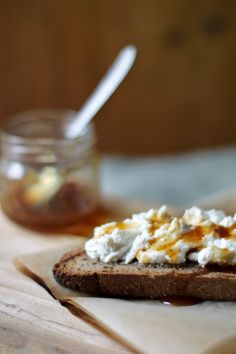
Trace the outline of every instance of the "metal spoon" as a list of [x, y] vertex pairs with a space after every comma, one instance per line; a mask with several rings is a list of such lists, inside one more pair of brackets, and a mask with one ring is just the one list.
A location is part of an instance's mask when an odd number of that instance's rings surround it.
[[[70, 139], [77, 138], [101, 108], [114, 92], [127, 75], [135, 60], [137, 51], [135, 46], [129, 45], [122, 49], [113, 63], [95, 89], [85, 102], [81, 108], [68, 125], [65, 131], [65, 136]], [[26, 189], [24, 195], [29, 204], [37, 206], [45, 203], [54, 196], [64, 183], [64, 178], [57, 168], [51, 166], [43, 168], [42, 172], [38, 175], [37, 182], [29, 185]]]
[[136, 49], [133, 45], [129, 45], [121, 50], [111, 67], [108, 70], [105, 75], [99, 83], [95, 89], [69, 124], [66, 130], [65, 134], [67, 138], [75, 138], [79, 136], [82, 131], [94, 117], [100, 109], [110, 97], [124, 79], [128, 73], [134, 62], [136, 57]]

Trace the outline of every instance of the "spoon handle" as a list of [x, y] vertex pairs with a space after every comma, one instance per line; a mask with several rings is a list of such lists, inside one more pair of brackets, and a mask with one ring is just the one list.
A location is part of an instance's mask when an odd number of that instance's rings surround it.
[[129, 45], [122, 49], [113, 63], [92, 93], [85, 102], [79, 111], [75, 116], [68, 126], [66, 130], [65, 134], [67, 138], [75, 138], [80, 135], [80, 134], [85, 127], [92, 119], [104, 104], [110, 97], [119, 85], [127, 75], [135, 60], [136, 56], [136, 46]]

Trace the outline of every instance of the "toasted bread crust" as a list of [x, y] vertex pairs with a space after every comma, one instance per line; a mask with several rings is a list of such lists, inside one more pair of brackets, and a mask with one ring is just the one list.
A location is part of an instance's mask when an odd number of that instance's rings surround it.
[[89, 258], [80, 248], [64, 255], [59, 262], [54, 265], [53, 272], [55, 278], [61, 285], [87, 293], [111, 297], [134, 298], [150, 298], [154, 299], [166, 296], [193, 296], [205, 300], [221, 300], [236, 301], [236, 267], [224, 267], [214, 266], [202, 268], [196, 264], [176, 265], [177, 266], [165, 265], [143, 265], [139, 263], [126, 264], [115, 264], [111, 263], [107, 264], [95, 261]]

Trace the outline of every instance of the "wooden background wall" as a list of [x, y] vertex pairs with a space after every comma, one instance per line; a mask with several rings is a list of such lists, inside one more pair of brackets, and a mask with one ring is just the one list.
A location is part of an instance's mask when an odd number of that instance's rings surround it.
[[236, 1], [230, 0], [35, 0], [9, 0], [0, 2], [0, 118], [3, 119], [20, 110], [39, 107], [59, 107], [78, 108], [89, 94], [122, 47], [128, 43], [136, 44], [139, 52], [136, 64], [128, 78], [99, 114], [96, 121], [100, 149], [104, 151], [123, 153], [159, 153], [219, 144], [236, 142]]

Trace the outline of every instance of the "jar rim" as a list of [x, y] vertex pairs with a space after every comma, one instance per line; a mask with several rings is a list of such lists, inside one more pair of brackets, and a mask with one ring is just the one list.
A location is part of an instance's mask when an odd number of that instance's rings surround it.
[[[65, 145], [65, 146], [84, 143], [89, 140], [94, 143], [95, 139], [93, 129], [93, 124], [91, 123], [83, 129], [79, 137], [73, 138], [69, 138], [64, 135], [66, 126], [72, 119], [76, 113], [76, 110], [52, 108], [41, 108], [39, 109], [26, 110], [10, 116], [3, 126], [1, 131], [2, 139], [12, 144], [37, 145], [45, 146], [50, 145]], [[39, 127], [41, 124], [41, 131], [42, 135], [41, 136]], [[55, 128], [59, 129], [57, 134]], [[47, 127], [42, 126], [47, 123]], [[48, 125], [50, 121], [51, 125]]]

